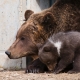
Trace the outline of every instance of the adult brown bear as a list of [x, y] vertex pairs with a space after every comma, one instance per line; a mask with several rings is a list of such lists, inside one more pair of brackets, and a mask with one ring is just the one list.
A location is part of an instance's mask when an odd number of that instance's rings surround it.
[[14, 42], [6, 52], [6, 54], [10, 57], [8, 58], [14, 59], [19, 58], [25, 56], [31, 56], [34, 60], [38, 58], [38, 46], [36, 45], [41, 44], [43, 44], [48, 37], [54, 33], [56, 33], [60, 31], [72, 31], [70, 30], [80, 31], [80, 0], [56, 0], [56, 1], [53, 5], [53, 6], [45, 10], [40, 13], [35, 14], [33, 11], [29, 10], [28, 9], [25, 13], [25, 21], [22, 25], [20, 29], [19, 29], [17, 33], [15, 42]]

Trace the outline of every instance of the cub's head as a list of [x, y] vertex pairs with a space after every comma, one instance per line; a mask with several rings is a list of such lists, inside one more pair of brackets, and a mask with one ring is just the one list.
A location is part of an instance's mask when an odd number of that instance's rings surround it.
[[49, 42], [45, 42], [47, 43], [45, 44], [44, 45], [39, 51], [39, 59], [45, 64], [46, 64], [49, 70], [52, 71], [55, 69], [57, 63], [58, 57], [58, 55], [57, 48]]

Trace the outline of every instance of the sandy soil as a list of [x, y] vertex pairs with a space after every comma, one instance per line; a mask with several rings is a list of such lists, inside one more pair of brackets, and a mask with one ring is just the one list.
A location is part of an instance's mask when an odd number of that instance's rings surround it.
[[56, 74], [50, 73], [52, 74], [48, 73], [43, 73], [35, 74], [31, 73], [25, 74], [25, 72], [23, 71], [1, 71], [0, 74], [0, 80], [80, 80], [80, 73], [76, 74], [70, 74], [64, 73]]

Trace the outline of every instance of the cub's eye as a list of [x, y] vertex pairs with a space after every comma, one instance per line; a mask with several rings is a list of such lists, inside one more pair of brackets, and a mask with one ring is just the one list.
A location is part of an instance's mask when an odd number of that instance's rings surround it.
[[22, 37], [21, 36], [21, 40], [24, 40], [26, 38]]

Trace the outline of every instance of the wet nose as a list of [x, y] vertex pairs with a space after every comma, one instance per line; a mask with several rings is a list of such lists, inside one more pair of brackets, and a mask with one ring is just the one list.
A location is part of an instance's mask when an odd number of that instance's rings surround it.
[[7, 51], [5, 52], [9, 57], [11, 53]]

